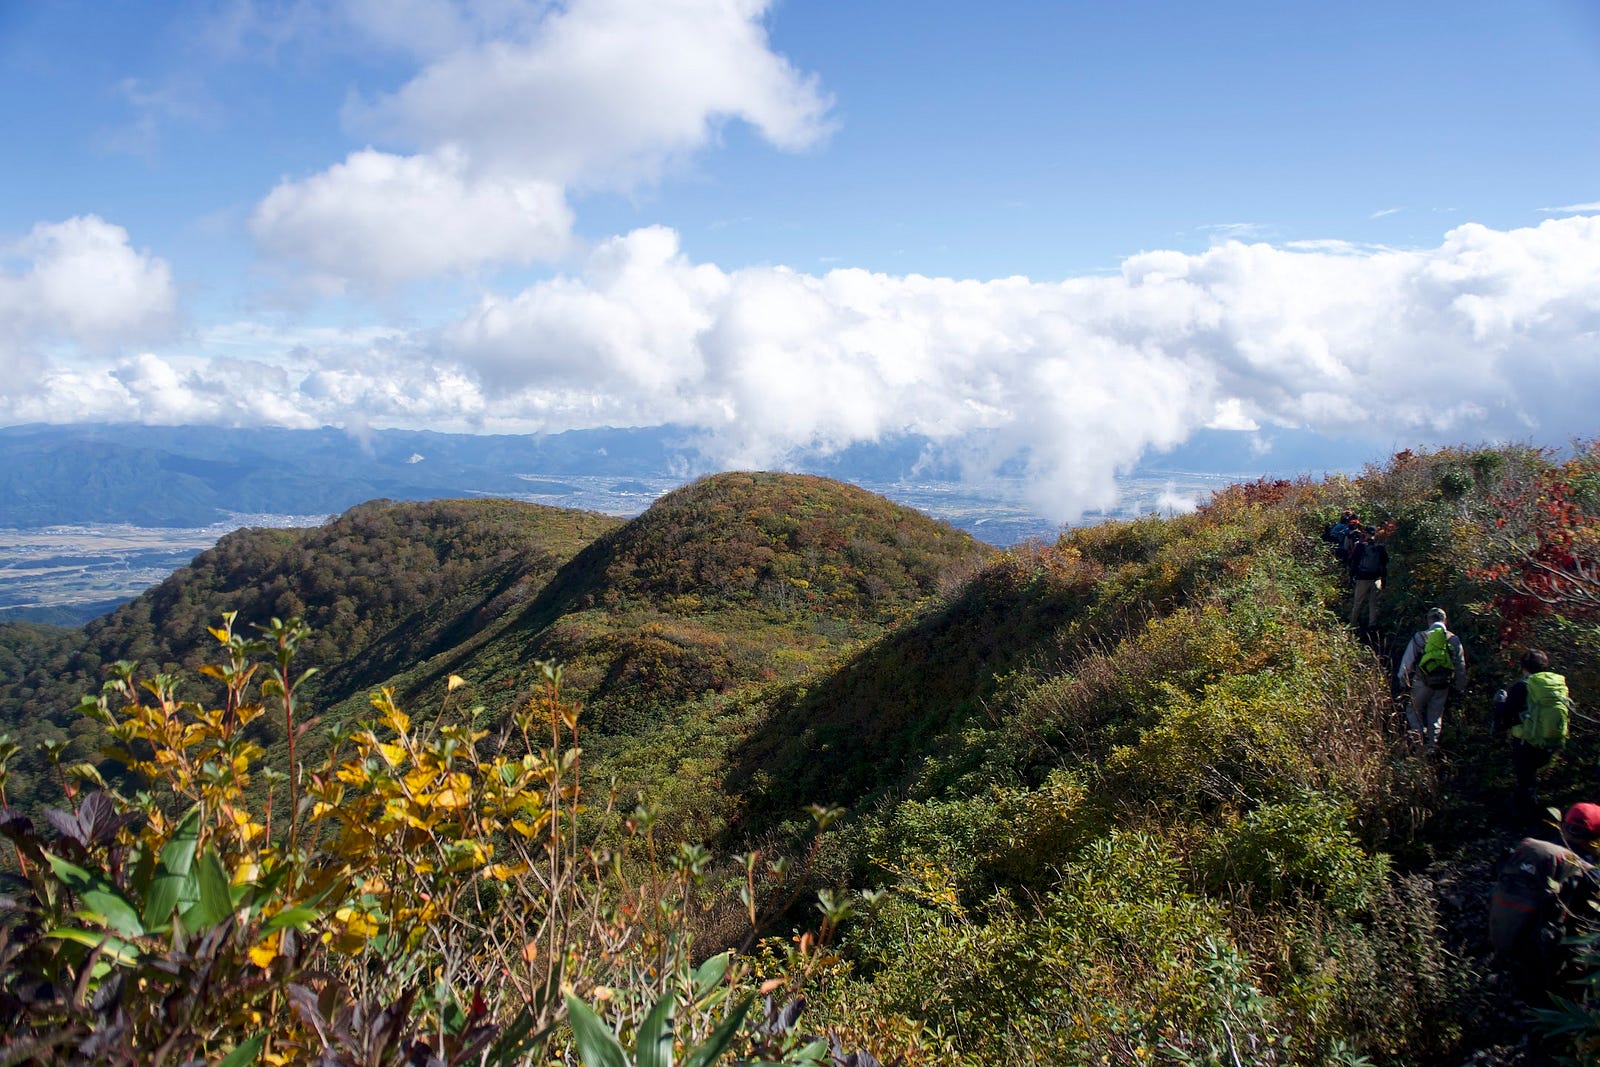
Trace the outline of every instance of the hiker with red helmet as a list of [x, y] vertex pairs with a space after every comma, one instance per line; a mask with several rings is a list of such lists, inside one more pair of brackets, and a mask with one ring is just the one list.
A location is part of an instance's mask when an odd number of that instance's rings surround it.
[[1489, 922], [1491, 943], [1496, 955], [1510, 973], [1526, 999], [1556, 989], [1567, 976], [1564, 972], [1573, 955], [1567, 940], [1595, 915], [1590, 906], [1600, 888], [1594, 864], [1600, 857], [1600, 805], [1585, 802], [1574, 805], [1563, 815], [1559, 829], [1562, 845], [1531, 837], [1523, 839], [1502, 863], [1492, 895]]

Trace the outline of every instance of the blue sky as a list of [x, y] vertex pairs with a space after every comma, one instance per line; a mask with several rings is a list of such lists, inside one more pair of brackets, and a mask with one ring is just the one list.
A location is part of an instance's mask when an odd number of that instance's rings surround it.
[[165, 3], [0, 4], [0, 88], [11, 150], [0, 176], [0, 421], [415, 426], [496, 433], [671, 422], [699, 428], [710, 464], [780, 466], [793, 451], [919, 433], [963, 454], [973, 476], [1022, 462], [1041, 507], [1060, 519], [1111, 502], [1116, 474], [1209, 428], [1250, 434], [1264, 455], [1284, 432], [1408, 445], [1513, 438], [1556, 444], [1592, 432], [1600, 371], [1600, 9], [1579, 0], [1518, 3], [765, 3], [760, 0], [484, 0], [215, 0]]

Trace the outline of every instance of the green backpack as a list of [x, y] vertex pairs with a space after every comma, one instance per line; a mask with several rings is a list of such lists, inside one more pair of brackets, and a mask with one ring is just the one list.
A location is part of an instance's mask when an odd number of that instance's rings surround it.
[[1417, 666], [1421, 680], [1431, 689], [1440, 689], [1449, 685], [1454, 677], [1455, 665], [1450, 653], [1449, 642], [1450, 634], [1442, 626], [1428, 630], [1425, 645]]
[[1527, 679], [1527, 706], [1518, 725], [1513, 728], [1512, 734], [1526, 743], [1543, 748], [1563, 748], [1567, 740], [1571, 703], [1565, 678], [1559, 674], [1547, 671], [1529, 675]]

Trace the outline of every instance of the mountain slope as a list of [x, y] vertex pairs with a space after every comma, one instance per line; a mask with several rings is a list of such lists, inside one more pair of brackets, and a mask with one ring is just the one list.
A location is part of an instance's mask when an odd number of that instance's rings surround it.
[[[0, 625], [0, 649], [18, 668], [0, 672], [0, 728], [28, 740], [87, 729], [71, 710], [81, 694], [99, 691], [104, 666], [119, 660], [137, 661], [146, 672], [169, 667], [193, 668], [215, 656], [216, 643], [207, 633], [227, 611], [237, 613], [236, 631], [250, 637], [271, 618], [303, 616], [313, 628], [300, 665], [321, 670], [308, 694], [329, 705], [364, 694], [407, 664], [497, 628], [580, 548], [619, 523], [607, 516], [502, 500], [403, 503], [376, 501], [352, 509], [322, 527], [307, 529], [252, 529], [235, 532], [142, 596], [79, 630]], [[43, 776], [31, 744], [22, 769]], [[79, 759], [92, 755], [96, 745], [87, 738], [74, 748]], [[263, 739], [271, 741], [279, 731], [262, 719]]]
[[771, 473], [730, 473], [708, 477], [665, 496], [643, 514], [599, 538], [570, 560], [499, 638], [421, 666], [401, 687], [411, 702], [438, 697], [443, 678], [454, 673], [474, 682], [481, 693], [518, 692], [533, 660], [552, 659], [563, 663], [571, 689], [590, 706], [591, 745], [606, 736], [627, 737], [675, 715], [684, 705], [754, 685], [805, 676], [914, 613], [941, 590], [981, 564], [994, 551], [948, 525], [855, 487], [818, 477]]
[[[804, 674], [905, 617], [992, 552], [965, 534], [865, 491], [826, 479], [780, 474], [726, 474], [678, 490], [634, 521], [502, 500], [364, 503], [318, 529], [238, 531], [142, 596], [78, 632], [0, 625], [0, 649], [15, 645], [19, 674], [0, 678], [0, 723], [17, 724], [28, 737], [80, 727], [69, 712], [79, 694], [98, 689], [102, 667], [118, 660], [193, 668], [215, 653], [208, 631], [226, 611], [237, 612], [236, 631], [248, 635], [272, 617], [303, 617], [314, 632], [302, 646], [301, 666], [320, 669], [306, 694], [335, 719], [364, 713], [370, 691], [389, 684], [409, 703], [425, 709], [453, 673], [470, 679], [490, 711], [501, 715], [524, 692], [533, 661], [551, 658], [565, 663], [572, 692], [588, 700], [598, 736], [627, 736], [706, 696]], [[271, 743], [281, 730], [261, 719], [262, 740]], [[51, 655], [42, 659], [37, 648], [46, 632]]]

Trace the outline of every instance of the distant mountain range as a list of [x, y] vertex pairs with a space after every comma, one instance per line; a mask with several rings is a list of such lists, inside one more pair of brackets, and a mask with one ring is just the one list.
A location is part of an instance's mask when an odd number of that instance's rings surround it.
[[540, 436], [480, 436], [380, 429], [360, 436], [336, 429], [307, 430], [75, 425], [0, 428], [0, 527], [27, 528], [85, 523], [123, 523], [141, 526], [198, 527], [221, 521], [231, 513], [332, 514], [369, 499], [417, 500], [472, 496], [521, 496], [545, 488], [527, 476], [590, 475], [626, 479], [689, 471], [688, 452], [673, 430], [604, 430]]
[[[0, 528], [24, 529], [79, 524], [115, 523], [146, 527], [205, 527], [241, 514], [330, 515], [371, 499], [418, 500], [495, 495], [631, 516], [664, 491], [715, 468], [696, 447], [695, 431], [681, 427], [578, 430], [548, 435], [466, 435], [425, 431], [184, 427], [124, 425], [31, 426], [0, 427]], [[964, 488], [964, 497], [995, 501], [994, 518], [1016, 511], [1020, 485], [963, 483], [957, 463], [926, 437], [904, 436], [869, 445], [791, 457], [790, 469], [850, 481], [938, 514], [938, 501], [906, 500], [890, 486]], [[1133, 480], [1183, 474], [1234, 479], [1262, 474], [1351, 469], [1383, 451], [1362, 443], [1277, 432], [1270, 452], [1262, 452], [1260, 436], [1208, 430], [1173, 452], [1153, 456]], [[994, 544], [1054, 531], [1054, 524], [1035, 516], [1026, 529], [1004, 530]], [[949, 518], [964, 529], [979, 525], [966, 498]]]
[[[232, 529], [316, 525], [365, 501], [502, 498], [623, 517], [639, 515], [664, 494], [713, 469], [691, 428], [673, 427], [580, 430], [548, 435], [475, 435], [396, 430], [348, 431], [111, 425], [0, 427], [0, 619], [77, 625], [146, 590]], [[828, 453], [817, 451], [790, 457], [789, 467], [858, 485], [944, 521], [995, 547], [1054, 538], [1061, 527], [1029, 503], [1020, 470], [982, 481], [966, 480], [950, 447], [925, 437], [903, 436]], [[1366, 445], [1280, 431], [1271, 436], [1209, 430], [1121, 478], [1122, 500], [1116, 511], [1084, 521], [1167, 510], [1185, 500], [1201, 500], [1222, 485], [1259, 476], [1355, 468], [1373, 452]]]

